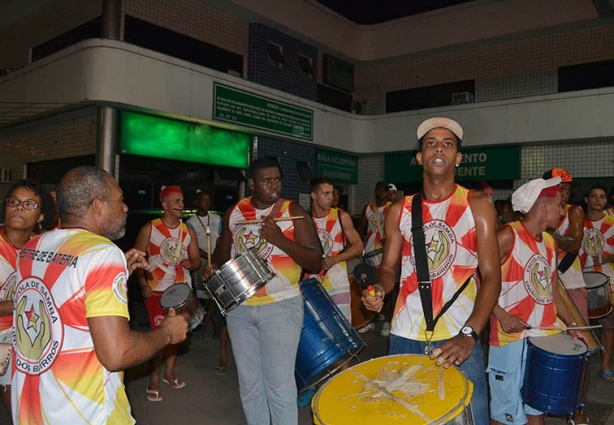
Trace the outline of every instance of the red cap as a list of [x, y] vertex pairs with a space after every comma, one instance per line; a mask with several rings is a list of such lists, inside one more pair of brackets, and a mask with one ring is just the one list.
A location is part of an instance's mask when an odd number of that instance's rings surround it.
[[182, 191], [179, 187], [175, 186], [167, 186], [169, 187], [162, 186], [162, 189], [159, 196], [160, 202], [163, 202], [167, 197], [173, 193], [178, 193], [182, 195], [184, 195]]

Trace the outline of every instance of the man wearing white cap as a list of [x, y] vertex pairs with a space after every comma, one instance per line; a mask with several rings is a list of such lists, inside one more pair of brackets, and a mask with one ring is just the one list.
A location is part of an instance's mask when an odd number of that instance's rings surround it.
[[397, 201], [398, 199], [398, 191], [396, 185], [395, 185], [391, 183], [388, 185], [389, 193], [389, 201], [393, 203]]
[[[495, 212], [490, 201], [481, 192], [471, 191], [454, 183], [454, 171], [463, 158], [459, 151], [463, 136], [463, 129], [456, 121], [442, 117], [427, 119], [417, 129], [419, 149], [415, 159], [423, 167], [424, 183], [422, 194], [405, 197], [391, 206], [385, 221], [386, 242], [381, 266], [378, 272], [375, 297], [363, 291], [363, 302], [368, 309], [376, 311], [382, 307], [384, 296], [393, 290], [399, 260], [402, 265], [400, 285], [391, 331], [389, 354], [417, 354], [430, 353], [431, 359], [437, 357], [437, 365], [447, 367], [453, 364], [459, 366], [475, 386], [471, 402], [476, 425], [485, 425], [489, 423], [487, 392], [483, 354], [477, 337], [488, 321], [500, 290], [500, 273]], [[478, 287], [475, 277], [478, 273], [482, 277]], [[426, 276], [418, 282], [418, 274]], [[412, 234], [413, 224], [416, 228]]]
[[[540, 179], [531, 180], [512, 194], [512, 205], [514, 210], [526, 214], [523, 220], [509, 223], [501, 227], [497, 233], [501, 262], [501, 292], [491, 320], [490, 346], [488, 371], [491, 396], [490, 407], [492, 423], [511, 424], [544, 424], [544, 414], [523, 402], [521, 394], [527, 357], [527, 337], [542, 337], [561, 332], [557, 330], [544, 330], [540, 328], [571, 326], [577, 326], [559, 292], [557, 266], [557, 245], [552, 235], [545, 230], [555, 228], [563, 214], [561, 206], [561, 178], [557, 176], [548, 180]], [[569, 330], [574, 338], [585, 338], [576, 330]]]

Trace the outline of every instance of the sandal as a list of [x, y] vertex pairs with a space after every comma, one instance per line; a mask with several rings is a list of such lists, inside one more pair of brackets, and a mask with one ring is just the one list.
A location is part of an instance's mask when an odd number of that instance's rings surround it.
[[172, 380], [163, 379], [162, 381], [170, 386], [175, 389], [180, 389], [186, 386], [186, 383], [181, 380], [177, 377], [176, 377]]
[[146, 392], [147, 396], [147, 400], [153, 402], [159, 402], [163, 400], [163, 398], [159, 391], [151, 390], [148, 389]]
[[215, 367], [214, 373], [217, 375], [222, 376], [226, 374], [226, 367], [224, 366], [219, 365]]
[[603, 381], [607, 383], [613, 383], [614, 381], [614, 373], [608, 370], [604, 370], [600, 371], [600, 377], [602, 380]]

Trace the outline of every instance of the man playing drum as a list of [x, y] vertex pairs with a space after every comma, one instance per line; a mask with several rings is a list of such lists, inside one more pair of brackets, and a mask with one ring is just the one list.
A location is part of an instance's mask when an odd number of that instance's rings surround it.
[[[540, 179], [531, 180], [512, 194], [512, 205], [514, 210], [526, 214], [522, 221], [515, 221], [502, 226], [497, 232], [501, 265], [501, 291], [491, 319], [490, 349], [488, 370], [491, 397], [490, 412], [492, 423], [511, 424], [544, 424], [544, 414], [522, 402], [521, 394], [527, 357], [527, 337], [547, 336], [561, 331], [539, 329], [543, 327], [550, 328], [560, 325], [557, 316], [568, 326], [577, 326], [558, 289], [557, 248], [554, 238], [546, 230], [557, 226], [563, 214], [561, 206], [561, 178], [557, 177], [548, 180]], [[574, 338], [584, 338], [578, 330], [569, 330]]]
[[[614, 217], [607, 215], [604, 211], [607, 201], [607, 190], [605, 186], [600, 184], [594, 184], [588, 191], [584, 199], [587, 206], [586, 216], [584, 222], [584, 233], [580, 255], [580, 259], [585, 271], [599, 272], [608, 276], [610, 281], [610, 303], [614, 302]], [[610, 313], [607, 317], [598, 320], [602, 326], [600, 339], [604, 349], [600, 367], [600, 378], [606, 382], [614, 382], [614, 374], [608, 366], [614, 345], [614, 314]]]
[[[385, 226], [387, 238], [382, 263], [377, 275], [376, 296], [370, 296], [367, 290], [363, 292], [363, 301], [368, 309], [376, 311], [382, 308], [384, 295], [391, 292], [395, 285], [396, 272], [400, 259], [402, 266], [400, 286], [391, 333], [389, 354], [421, 354], [429, 351], [432, 359], [438, 356], [437, 365], [458, 365], [475, 385], [471, 403], [477, 425], [487, 425], [489, 421], [487, 393], [483, 355], [478, 339], [488, 320], [499, 293], [500, 271], [495, 233], [495, 211], [489, 200], [482, 194], [455, 184], [453, 173], [463, 158], [459, 151], [464, 131], [455, 120], [439, 117], [426, 120], [418, 127], [417, 134], [420, 147], [415, 159], [423, 167], [424, 177], [423, 195], [420, 201], [423, 226], [416, 226], [423, 231], [426, 243], [414, 244], [412, 233], [413, 208], [412, 203], [414, 196], [407, 196], [391, 206], [386, 218]], [[418, 288], [418, 277], [415, 262], [416, 250], [425, 246], [428, 270], [423, 271], [430, 277], [431, 288], [422, 295]], [[435, 322], [434, 328], [427, 327], [426, 310]], [[479, 287], [474, 277], [478, 270], [481, 278]], [[435, 320], [441, 313], [441, 320]]]
[[[371, 257], [378, 260], [373, 263], [375, 268], [379, 267], [381, 255], [384, 247], [384, 242], [386, 235], [384, 225], [386, 215], [392, 203], [390, 200], [389, 187], [387, 183], [381, 181], [376, 183], [375, 190], [375, 201], [365, 205], [361, 214], [357, 227], [358, 234], [365, 243], [365, 257]], [[381, 335], [387, 337], [390, 335], [390, 325], [394, 304], [394, 300], [385, 302], [382, 314], [384, 318], [384, 323], [382, 326]], [[358, 331], [363, 333], [368, 331], [373, 328], [373, 323], [367, 325]]]
[[253, 196], [241, 200], [226, 212], [223, 219], [222, 233], [212, 260], [214, 266], [220, 266], [251, 248], [255, 248], [277, 275], [243, 303], [227, 313], [227, 324], [237, 368], [241, 401], [248, 425], [272, 424], [277, 425], [294, 425], [298, 424], [297, 389], [294, 373], [296, 356], [303, 323], [304, 304], [299, 288], [301, 269], [320, 270], [322, 263], [322, 250], [313, 222], [302, 207], [296, 203], [281, 198], [282, 174], [276, 159], [265, 157], [254, 160], [250, 165], [248, 184]]
[[310, 212], [320, 240], [325, 256], [322, 261], [322, 269], [309, 275], [318, 279], [351, 325], [351, 313], [350, 284], [347, 270], [346, 261], [359, 256], [363, 251], [364, 247], [348, 213], [337, 208], [332, 208], [333, 182], [325, 177], [315, 176], [310, 183], [310, 188], [312, 203]]
[[[179, 187], [169, 186], [162, 189], [159, 196], [163, 211], [163, 216], [153, 220], [141, 228], [134, 247], [147, 252], [149, 265], [148, 270], [139, 269], [136, 273], [148, 313], [151, 328], [155, 330], [166, 315], [160, 303], [163, 292], [176, 283], [184, 283], [192, 287], [190, 272], [197, 270], [200, 266], [200, 254], [197, 240], [194, 230], [182, 222], [184, 203], [183, 193]], [[174, 374], [174, 369], [177, 358], [179, 345], [169, 345], [152, 360], [150, 380], [147, 391], [147, 400], [152, 401], [162, 401], [162, 396], [159, 390], [159, 377], [163, 361], [165, 364], [165, 371], [163, 382], [175, 389], [183, 388], [186, 384]]]

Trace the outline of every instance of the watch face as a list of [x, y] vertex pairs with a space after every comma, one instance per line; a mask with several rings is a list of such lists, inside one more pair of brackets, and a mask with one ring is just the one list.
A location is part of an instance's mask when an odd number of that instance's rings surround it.
[[461, 328], [461, 333], [463, 333], [465, 335], [471, 335], [472, 331], [473, 333], [473, 328], [469, 326], [463, 326], [465, 327]]

